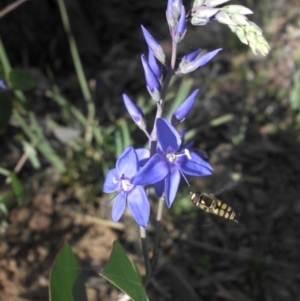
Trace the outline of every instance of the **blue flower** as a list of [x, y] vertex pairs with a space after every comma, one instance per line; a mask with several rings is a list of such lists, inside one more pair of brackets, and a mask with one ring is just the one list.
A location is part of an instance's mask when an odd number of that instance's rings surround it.
[[150, 207], [146, 193], [143, 187], [134, 185], [130, 181], [132, 178], [140, 168], [138, 157], [135, 151], [132, 147], [128, 147], [119, 158], [116, 163], [116, 168], [109, 170], [104, 183], [103, 192], [108, 193], [118, 192], [114, 199], [115, 199], [112, 209], [112, 219], [115, 223], [120, 219], [124, 212], [127, 203], [129, 209], [135, 220], [141, 227], [146, 228], [148, 223], [150, 212]]
[[162, 118], [158, 118], [156, 122], [158, 140], [157, 149], [157, 153], [149, 159], [149, 160], [140, 171], [136, 173], [131, 180], [131, 183], [135, 185], [147, 185], [154, 184], [155, 189], [157, 194], [161, 196], [164, 191], [167, 205], [169, 208], [174, 200], [177, 192], [181, 177], [186, 175], [191, 176], [206, 176], [212, 174], [212, 170], [211, 166], [194, 152], [186, 148], [181, 148], [182, 141], [176, 130], [171, 125], [168, 121]]

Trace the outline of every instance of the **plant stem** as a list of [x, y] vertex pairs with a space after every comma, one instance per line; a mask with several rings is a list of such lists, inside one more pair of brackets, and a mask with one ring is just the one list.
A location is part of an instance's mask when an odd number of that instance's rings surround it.
[[152, 267], [154, 270], [157, 261], [158, 253], [158, 249], [160, 236], [161, 222], [163, 209], [164, 201], [164, 197], [160, 197], [159, 200], [157, 214], [156, 218], [155, 233], [154, 243], [153, 250], [154, 265]]
[[29, 0], [19, 0], [15, 2], [6, 6], [4, 9], [0, 10], [0, 18], [7, 14], [8, 13], [15, 9], [23, 3]]
[[151, 276], [151, 267], [149, 255], [148, 250], [148, 244], [146, 230], [142, 227], [140, 227], [140, 234], [142, 246], [144, 259], [145, 265], [146, 273], [145, 277], [143, 281], [143, 285], [146, 287], [150, 280]]
[[171, 67], [174, 72], [175, 69], [176, 58], [177, 52], [177, 44], [173, 39], [172, 44], [172, 52], [171, 63]]
[[[155, 120], [157, 120], [157, 118], [161, 118], [162, 116], [164, 106], [164, 102], [169, 85], [172, 78], [175, 73], [174, 71], [175, 67], [177, 50], [177, 44], [173, 40], [172, 45], [172, 54], [171, 65], [168, 69], [166, 77], [164, 80], [161, 95], [160, 101], [158, 102], [157, 103], [157, 108]], [[156, 125], [154, 124], [153, 130], [151, 135], [151, 139], [153, 143], [151, 143], [151, 155], [155, 154], [156, 148], [157, 134], [156, 129]], [[153, 147], [154, 149], [154, 153], [152, 153]]]

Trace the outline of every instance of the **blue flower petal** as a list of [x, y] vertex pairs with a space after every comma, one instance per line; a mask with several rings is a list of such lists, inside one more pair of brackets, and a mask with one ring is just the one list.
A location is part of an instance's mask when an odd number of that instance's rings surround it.
[[156, 183], [154, 183], [154, 187], [156, 195], [159, 197], [161, 197], [163, 195], [165, 184], [165, 180], [162, 180]]
[[135, 185], [147, 185], [155, 183], [165, 178], [169, 172], [169, 165], [166, 160], [164, 156], [160, 154], [155, 154], [154, 156], [150, 158], [150, 159], [140, 171], [136, 173], [134, 177], [131, 179], [131, 183]]
[[190, 151], [190, 153], [191, 159], [189, 159], [185, 156], [179, 158], [176, 162], [177, 165], [180, 170], [185, 174], [192, 176], [204, 176], [211, 175], [213, 172], [212, 168], [209, 163], [204, 160], [199, 156], [195, 153]]
[[140, 167], [142, 167], [146, 164], [150, 157], [150, 151], [147, 149], [137, 149], [135, 150], [138, 158]]
[[117, 223], [123, 214], [126, 206], [126, 193], [122, 192], [115, 197], [114, 203], [112, 207], [112, 220]]
[[179, 135], [175, 129], [168, 121], [162, 118], [158, 118], [156, 122], [158, 141], [158, 146], [163, 152], [164, 153], [176, 152], [180, 146], [181, 144], [181, 140]]
[[126, 175], [126, 177], [131, 178], [138, 170], [139, 169], [138, 160], [137, 156], [133, 147], [128, 147], [119, 158], [116, 163], [116, 167], [120, 178], [122, 175]]
[[135, 220], [141, 227], [146, 228], [148, 224], [150, 212], [150, 207], [148, 199], [144, 189], [140, 186], [137, 186], [131, 190], [128, 194], [127, 198], [127, 202], [129, 209]]
[[103, 192], [106, 193], [111, 193], [116, 191], [120, 189], [119, 176], [117, 170], [118, 169], [112, 169], [110, 170], [109, 170], [106, 176], [105, 181], [103, 187]]
[[181, 177], [179, 170], [174, 166], [171, 169], [170, 177], [169, 175], [165, 180], [165, 193], [166, 201], [168, 208], [170, 208], [176, 196]]

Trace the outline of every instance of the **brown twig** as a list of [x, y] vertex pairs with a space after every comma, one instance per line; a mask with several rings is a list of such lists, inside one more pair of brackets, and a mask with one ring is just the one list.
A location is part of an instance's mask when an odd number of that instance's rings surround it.
[[[21, 169], [26, 162], [29, 156], [29, 153], [27, 152], [25, 152], [20, 159], [14, 169], [14, 173], [17, 174]], [[8, 176], [5, 182], [7, 184], [9, 184], [11, 182], [11, 178], [9, 177]]]
[[0, 18], [1, 18], [8, 13], [15, 9], [23, 3], [29, 0], [17, 0], [17, 1], [5, 7], [4, 9], [0, 10]]

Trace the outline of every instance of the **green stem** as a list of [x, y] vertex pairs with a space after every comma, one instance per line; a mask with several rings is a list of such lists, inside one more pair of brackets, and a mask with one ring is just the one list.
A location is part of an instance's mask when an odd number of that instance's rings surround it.
[[143, 281], [143, 285], [146, 287], [150, 280], [151, 276], [151, 267], [149, 255], [148, 250], [148, 244], [146, 230], [142, 227], [140, 227], [140, 234], [142, 246], [144, 259], [145, 263], [146, 274], [145, 277]]
[[164, 202], [164, 197], [160, 197], [159, 200], [157, 214], [156, 218], [155, 233], [154, 243], [153, 250], [154, 266], [152, 266], [153, 271], [157, 262], [158, 254], [158, 249], [160, 236], [161, 224], [162, 215]]

